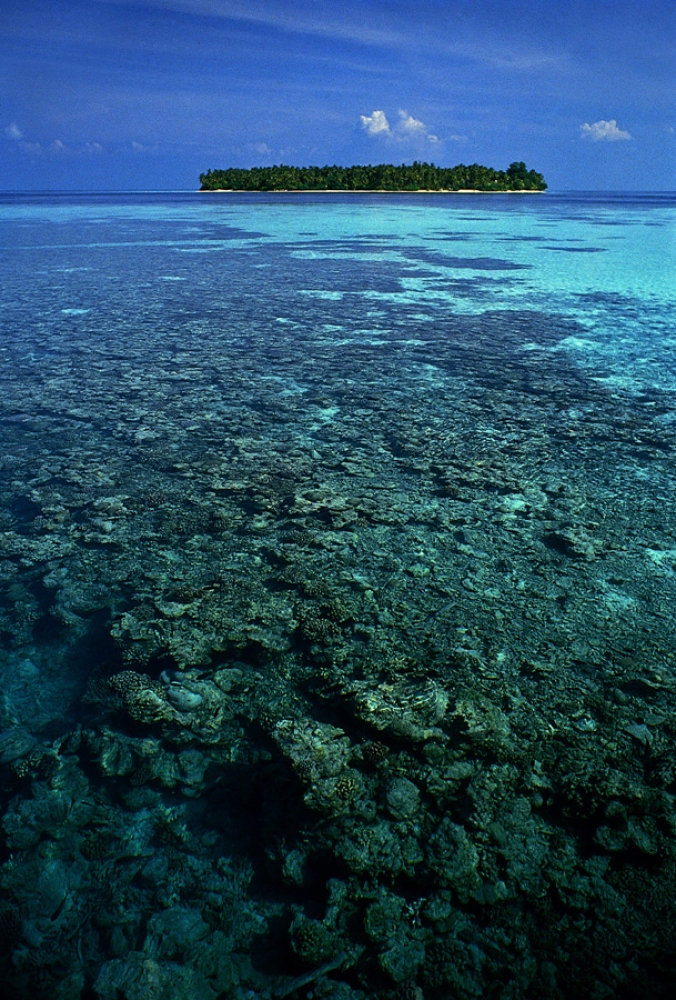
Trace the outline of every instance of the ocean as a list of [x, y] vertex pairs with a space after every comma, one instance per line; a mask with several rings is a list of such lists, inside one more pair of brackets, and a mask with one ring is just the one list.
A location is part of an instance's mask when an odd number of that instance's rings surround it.
[[0, 981], [9, 1000], [313, 1000], [651, 999], [670, 996], [676, 970], [676, 465], [676, 194], [548, 193], [539, 195], [151, 193], [0, 195]]

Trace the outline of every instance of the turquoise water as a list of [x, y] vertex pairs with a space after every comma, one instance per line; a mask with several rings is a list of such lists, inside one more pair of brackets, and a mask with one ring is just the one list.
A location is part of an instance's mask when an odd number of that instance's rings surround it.
[[670, 931], [676, 918], [675, 513], [674, 507], [676, 198], [672, 195], [548, 195], [195, 195], [1, 196], [0, 489], [0, 769], [2, 802], [0, 966], [11, 997], [79, 998], [414, 997], [666, 997], [676, 966]]

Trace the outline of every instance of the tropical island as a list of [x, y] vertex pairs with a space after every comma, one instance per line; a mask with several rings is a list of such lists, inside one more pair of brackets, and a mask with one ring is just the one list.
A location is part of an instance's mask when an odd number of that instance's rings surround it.
[[541, 173], [528, 169], [523, 161], [513, 162], [505, 171], [474, 164], [467, 166], [463, 164], [448, 168], [416, 161], [411, 164], [393, 165], [394, 164], [310, 167], [279, 165], [265, 167], [216, 169], [200, 174], [201, 191], [356, 191], [403, 192], [422, 191], [445, 192], [470, 191], [491, 192], [542, 192], [548, 187]]

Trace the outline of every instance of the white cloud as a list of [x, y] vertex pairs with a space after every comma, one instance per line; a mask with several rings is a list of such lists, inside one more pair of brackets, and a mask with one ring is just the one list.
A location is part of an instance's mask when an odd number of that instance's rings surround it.
[[397, 126], [397, 131], [403, 135], [420, 139], [426, 140], [432, 143], [440, 142], [437, 136], [429, 132], [423, 122], [414, 118], [405, 111], [399, 110], [399, 116], [400, 120]]
[[399, 116], [400, 120], [398, 124], [400, 130], [404, 133], [418, 136], [426, 134], [426, 129], [423, 122], [414, 118], [405, 111], [399, 110]]
[[400, 109], [398, 113], [399, 119], [395, 125], [391, 126], [383, 110], [376, 110], [369, 116], [361, 115], [362, 126], [369, 135], [385, 137], [400, 142], [410, 140], [418, 142], [426, 142], [434, 144], [440, 141], [438, 137], [428, 131], [427, 126], [420, 120], [416, 119], [406, 111]]
[[592, 124], [584, 123], [580, 127], [583, 138], [589, 138], [592, 142], [605, 141], [620, 141], [631, 140], [631, 135], [626, 131], [619, 128], [616, 120], [613, 119], [608, 121], [604, 120], [600, 120]]
[[248, 142], [236, 150], [240, 153], [244, 153], [249, 156], [263, 157], [269, 159], [273, 156], [273, 149], [264, 141]]
[[5, 133], [8, 138], [12, 140], [21, 140], [23, 137], [23, 133], [21, 129], [15, 123], [11, 123], [10, 125], [5, 128]]
[[369, 116], [361, 115], [362, 127], [367, 131], [369, 135], [391, 135], [392, 133], [390, 126], [385, 114], [382, 110], [376, 110]]

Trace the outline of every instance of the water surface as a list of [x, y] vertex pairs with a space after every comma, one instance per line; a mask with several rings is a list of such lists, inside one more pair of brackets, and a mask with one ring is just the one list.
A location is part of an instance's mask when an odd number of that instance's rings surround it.
[[665, 996], [676, 966], [670, 932], [674, 924], [676, 515], [674, 510], [676, 197], [667, 194], [425, 195], [33, 195], [0, 197], [1, 309], [0, 372], [0, 708], [4, 854], [0, 873], [3, 976], [17, 997], [178, 997], [499, 998]]

